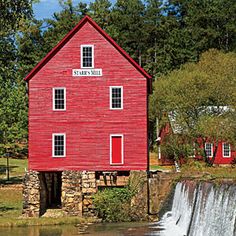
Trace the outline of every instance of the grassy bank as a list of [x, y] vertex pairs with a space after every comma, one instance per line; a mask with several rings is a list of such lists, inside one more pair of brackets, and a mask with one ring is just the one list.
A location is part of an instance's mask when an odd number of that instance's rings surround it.
[[47, 218], [43, 218], [45, 217], [37, 218], [22, 218], [21, 214], [22, 210], [22, 189], [20, 185], [12, 185], [14, 186], [7, 185], [9, 186], [1, 187], [0, 190], [0, 227], [10, 227], [17, 226], [15, 227], [26, 226], [30, 226], [34, 225], [36, 226], [51, 225], [74, 224], [93, 222], [96, 220], [92, 218], [91, 219], [87, 219], [76, 217], [69, 217]]
[[182, 165], [181, 169], [180, 178], [191, 177], [198, 177], [198, 178], [203, 180], [214, 179], [222, 180], [227, 179], [231, 179], [236, 181], [236, 168], [232, 168], [231, 166], [225, 167], [210, 167], [206, 165], [203, 161], [197, 161], [189, 160], [187, 163]]
[[22, 179], [27, 168], [27, 159], [17, 159], [9, 158], [9, 176], [10, 178], [8, 182], [6, 174], [7, 166], [7, 159], [5, 158], [0, 158], [0, 184], [17, 184], [22, 182]]

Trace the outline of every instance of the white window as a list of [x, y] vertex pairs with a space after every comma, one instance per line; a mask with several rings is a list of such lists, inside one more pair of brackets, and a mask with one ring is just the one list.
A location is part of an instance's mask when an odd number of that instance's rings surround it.
[[81, 68], [94, 68], [94, 46], [92, 45], [81, 45]]
[[62, 111], [66, 110], [66, 89], [64, 88], [53, 88], [53, 110], [62, 110]]
[[110, 109], [116, 110], [114, 109], [120, 110], [118, 109], [123, 109], [123, 87], [121, 86], [110, 86]]
[[222, 145], [223, 153], [223, 157], [231, 157], [231, 155], [230, 144], [226, 143], [223, 143]]
[[55, 157], [65, 157], [66, 153], [66, 135], [63, 133], [55, 133], [57, 134], [53, 134], [53, 140], [52, 147], [53, 151], [52, 156]]
[[207, 157], [213, 157], [213, 144], [211, 143], [205, 143], [205, 150]]

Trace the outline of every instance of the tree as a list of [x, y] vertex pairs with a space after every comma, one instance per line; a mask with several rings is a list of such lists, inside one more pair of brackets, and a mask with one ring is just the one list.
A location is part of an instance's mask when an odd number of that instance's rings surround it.
[[5, 0], [1, 0], [0, 3], [0, 16], [1, 14], [0, 22], [1, 28], [0, 33], [1, 37], [2, 35], [6, 35], [12, 32], [14, 32], [18, 28], [21, 21], [28, 18], [32, 16], [32, 1], [30, 0], [19, 0], [15, 1]]
[[0, 82], [1, 86], [0, 91], [0, 155], [4, 155], [7, 151], [14, 152], [18, 152], [22, 147], [21, 143], [27, 138], [27, 100], [25, 86], [19, 76], [18, 69], [17, 49], [15, 36], [17, 31], [25, 20], [32, 17], [31, 1], [27, 0], [19, 0], [17, 1], [1, 1], [0, 4], [1, 17], [0, 22], [1, 26], [0, 33], [0, 53], [1, 57], [0, 64]]
[[97, 0], [92, 3], [90, 3], [89, 8], [89, 13], [93, 19], [102, 29], [110, 31], [108, 29], [111, 24], [110, 13], [111, 15], [111, 2], [107, 0]]
[[140, 66], [142, 63], [142, 57], [143, 51], [145, 47], [146, 32], [144, 29], [144, 22], [145, 6], [141, 0], [132, 0], [128, 1], [122, 0], [117, 0], [117, 1], [112, 10], [111, 14], [112, 28], [109, 32], [119, 45], [130, 54], [132, 58], [139, 62]]
[[[175, 117], [175, 121], [181, 128], [182, 132], [192, 140], [197, 140], [201, 139], [201, 144], [211, 141], [215, 143], [214, 157], [211, 160], [205, 156], [206, 162], [213, 164], [217, 148], [218, 141], [227, 141], [231, 143], [235, 142], [236, 131], [235, 116], [236, 95], [235, 91], [236, 83], [236, 53], [225, 53], [212, 49], [202, 55], [198, 63], [191, 63], [184, 65], [181, 69], [176, 70], [156, 81], [154, 85], [154, 93], [151, 100], [152, 108], [152, 119], [157, 116], [161, 121], [164, 114], [174, 113]], [[165, 123], [160, 122], [160, 126]]]

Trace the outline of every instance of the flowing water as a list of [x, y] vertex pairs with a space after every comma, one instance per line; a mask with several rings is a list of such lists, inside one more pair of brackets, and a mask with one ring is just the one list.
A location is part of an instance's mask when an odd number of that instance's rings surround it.
[[152, 224], [152, 228], [155, 229], [162, 230], [151, 235], [170, 236], [184, 236], [182, 235], [191, 236], [236, 236], [236, 185], [230, 184], [222, 184], [219, 186], [215, 186], [214, 184], [205, 182], [199, 184], [193, 181], [177, 182], [171, 211], [165, 213], [160, 222]]
[[100, 236], [185, 236], [236, 236], [236, 185], [224, 184], [217, 186], [211, 183], [198, 183], [194, 181], [185, 181], [177, 183], [175, 190], [171, 211], [166, 212], [160, 221], [155, 223], [131, 223], [109, 224], [98, 224], [92, 225], [81, 231], [81, 228], [73, 225], [60, 226], [40, 227], [4, 228], [0, 228], [0, 236], [72, 236], [77, 235]]

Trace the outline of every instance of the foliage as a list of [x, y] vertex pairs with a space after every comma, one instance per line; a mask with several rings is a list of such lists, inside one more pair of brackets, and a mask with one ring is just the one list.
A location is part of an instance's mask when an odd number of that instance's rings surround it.
[[234, 168], [220, 167], [209, 167], [205, 162], [201, 161], [197, 161], [191, 158], [189, 158], [186, 163], [183, 164], [181, 168], [181, 172], [179, 175], [178, 180], [184, 179], [187, 178], [195, 178], [199, 180], [211, 180], [215, 182], [220, 182], [226, 179], [226, 180], [229, 179], [234, 181], [235, 183], [236, 179], [236, 172]]
[[193, 145], [187, 137], [183, 137], [182, 135], [172, 135], [170, 134], [163, 138], [162, 144], [161, 145], [161, 149], [164, 156], [167, 156], [172, 159], [177, 161], [181, 159], [179, 158], [184, 158], [186, 157], [193, 156]]
[[[236, 50], [236, 29], [235, 22], [236, 2], [232, 0], [215, 0], [209, 1], [205, 0], [200, 3], [196, 0], [189, 1], [185, 0], [132, 0], [128, 1], [120, 0], [113, 4], [108, 0], [96, 0], [88, 4], [81, 1], [76, 5], [70, 0], [58, 0], [61, 6], [61, 11], [54, 13], [51, 19], [36, 20], [33, 16], [32, 3], [38, 1], [24, 0], [10, 1], [0, 1], [1, 20], [0, 39], [0, 81], [1, 85], [0, 94], [0, 144], [0, 156], [8, 149], [15, 154], [22, 152], [22, 143], [24, 144], [27, 137], [27, 104], [26, 85], [21, 81], [37, 63], [74, 27], [85, 14], [89, 15], [105, 30], [140, 64], [156, 79], [180, 67], [185, 63], [198, 61], [201, 54], [211, 48], [216, 48], [227, 52]], [[209, 82], [208, 64], [202, 61], [202, 70], [195, 73], [196, 86], [202, 86], [201, 94], [205, 92], [209, 85], [219, 93], [218, 102], [228, 94], [228, 89], [231, 83], [229, 79], [225, 85], [226, 81], [220, 80], [224, 86]], [[154, 141], [155, 119], [156, 115], [160, 120], [160, 124], [164, 124], [163, 110], [156, 106], [156, 100], [152, 99], [150, 105], [150, 128]], [[171, 101], [162, 98], [168, 93], [167, 81], [160, 80], [158, 94], [159, 102], [163, 107]], [[181, 81], [185, 87], [186, 96], [199, 90], [188, 90], [187, 85], [189, 80], [185, 78], [186, 82]], [[200, 83], [196, 77], [206, 76], [206, 83]], [[218, 70], [227, 64], [225, 60]], [[215, 58], [209, 58], [204, 59], [210, 61]], [[224, 78], [228, 72], [226, 67]], [[215, 76], [220, 77], [216, 70]], [[180, 102], [186, 101], [184, 97]], [[191, 64], [187, 66], [191, 70]], [[218, 103], [212, 100], [212, 104]]]
[[31, 1], [27, 0], [21, 0], [17, 1], [1, 1], [0, 6], [1, 11], [0, 52], [1, 57], [0, 64], [0, 85], [1, 83], [0, 93], [0, 156], [8, 152], [18, 154], [24, 150], [22, 144], [27, 137], [27, 105], [26, 88], [18, 71], [18, 49], [16, 45], [16, 33], [20, 28], [23, 22], [31, 18], [32, 14]]
[[32, 2], [31, 0], [19, 0], [15, 1], [5, 0], [1, 0], [0, 3], [0, 11], [1, 15], [0, 22], [1, 28], [0, 32], [0, 36], [8, 34], [10, 32], [14, 32], [19, 26], [22, 20], [28, 18], [32, 16], [32, 10], [31, 6]]
[[[222, 140], [234, 144], [236, 135], [235, 113], [236, 99], [235, 89], [236, 85], [236, 53], [225, 53], [215, 50], [210, 50], [201, 56], [199, 63], [191, 63], [184, 65], [181, 69], [176, 70], [156, 81], [154, 85], [155, 89], [152, 99], [152, 104], [155, 104], [156, 109], [153, 109], [154, 113], [151, 117], [158, 117], [162, 118], [164, 114], [174, 114], [174, 121], [181, 129], [181, 133], [193, 140], [201, 139], [200, 145], [208, 141], [215, 143]], [[206, 161], [210, 164], [214, 164], [209, 160], [206, 156]], [[215, 155], [217, 150], [213, 151]], [[211, 160], [214, 162], [214, 158]]]
[[98, 213], [98, 216], [102, 218], [104, 221], [109, 222], [131, 221], [131, 198], [133, 197], [134, 193], [129, 187], [124, 187], [126, 188], [106, 188], [103, 190], [98, 192], [94, 197], [94, 204]]

